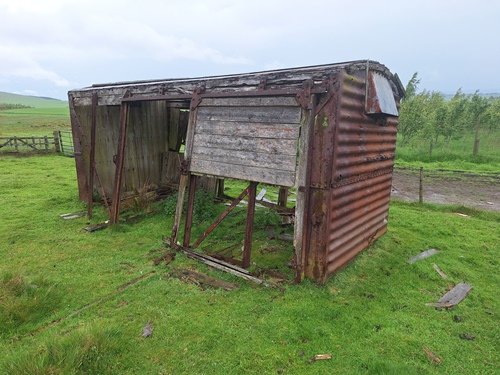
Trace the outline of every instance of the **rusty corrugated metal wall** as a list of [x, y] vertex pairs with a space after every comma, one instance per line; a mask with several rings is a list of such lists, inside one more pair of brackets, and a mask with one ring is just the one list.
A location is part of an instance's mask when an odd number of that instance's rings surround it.
[[343, 72], [336, 76], [336, 93], [318, 114], [315, 123], [311, 156], [315, 162], [311, 172], [309, 219], [306, 229], [309, 242], [306, 258], [305, 276], [324, 282], [338, 269], [344, 266], [360, 252], [386, 231], [387, 219], [391, 188], [397, 128], [397, 117], [372, 117], [365, 114], [366, 72], [360, 70], [351, 74]]

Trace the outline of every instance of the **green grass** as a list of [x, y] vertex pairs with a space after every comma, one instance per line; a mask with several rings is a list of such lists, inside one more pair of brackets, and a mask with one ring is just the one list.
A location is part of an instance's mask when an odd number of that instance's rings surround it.
[[[175, 196], [153, 206], [152, 214], [142, 213], [140, 220], [92, 233], [81, 230], [88, 223], [97, 223], [107, 219], [104, 210], [97, 205], [93, 219], [61, 220], [60, 214], [85, 211], [85, 205], [78, 201], [74, 160], [54, 155], [28, 157], [1, 156], [0, 205], [0, 274], [3, 281], [16, 276], [25, 281], [21, 290], [37, 285], [37, 296], [50, 306], [38, 317], [14, 322], [0, 337], [0, 373], [19, 374], [256, 374], [316, 374], [335, 373], [358, 374], [492, 374], [500, 372], [500, 304], [499, 299], [500, 214], [477, 211], [457, 206], [418, 205], [399, 202], [391, 202], [388, 232], [322, 287], [307, 280], [299, 285], [284, 285], [285, 293], [250, 283], [186, 258], [180, 253], [169, 267], [152, 265], [152, 259], [163, 253], [162, 235], [170, 236]], [[260, 207], [252, 261], [285, 270], [284, 261], [292, 256], [290, 244], [267, 239], [266, 226], [276, 223], [279, 218]], [[185, 283], [173, 276], [171, 267], [194, 269], [240, 285], [240, 289], [230, 292], [210, 288], [203, 290], [193, 283]], [[242, 239], [244, 213], [237, 213], [201, 246], [220, 247]], [[469, 282], [474, 288], [466, 299], [452, 311], [438, 311], [424, 303], [436, 302], [454, 283]], [[223, 208], [200, 194], [199, 202], [206, 210], [195, 214], [195, 230], [198, 235]], [[436, 256], [409, 265], [406, 260], [430, 247], [442, 250]], [[430, 363], [422, 349], [424, 343], [443, 361], [441, 365]], [[147, 320], [152, 320], [153, 337], [145, 339], [140, 336]], [[332, 360], [309, 362], [310, 357], [331, 352]], [[433, 269], [434, 262], [450, 277], [443, 280]], [[459, 339], [462, 332], [476, 336], [473, 341]], [[145, 275], [144, 279], [122, 289], [118, 287]], [[454, 323], [453, 315], [461, 315], [462, 322]], [[16, 293], [11, 293], [11, 305], [15, 302]], [[456, 212], [468, 213], [469, 217], [458, 216]], [[77, 310], [94, 302], [91, 306], [73, 314]], [[49, 289], [58, 298], [48, 297]]]
[[69, 110], [67, 106], [59, 108], [33, 108], [17, 109], [0, 111], [0, 137], [16, 136], [20, 137], [27, 136], [52, 136], [54, 130], [71, 130], [69, 115]]
[[55, 99], [32, 96], [21, 95], [3, 92], [0, 92], [0, 103], [11, 104], [18, 104], [35, 108], [68, 108], [68, 103], [69, 102]]

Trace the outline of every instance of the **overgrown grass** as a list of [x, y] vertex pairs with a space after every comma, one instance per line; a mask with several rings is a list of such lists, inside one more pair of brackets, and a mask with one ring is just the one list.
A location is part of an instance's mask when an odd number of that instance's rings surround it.
[[[324, 286], [307, 281], [297, 285], [283, 285], [285, 292], [252, 284], [179, 255], [168, 267], [152, 265], [152, 259], [165, 252], [162, 235], [170, 235], [176, 196], [152, 207], [153, 213], [144, 213], [141, 220], [90, 234], [81, 229], [88, 223], [98, 223], [106, 219], [104, 208], [96, 207], [93, 219], [61, 220], [59, 214], [84, 211], [85, 205], [78, 202], [74, 160], [54, 155], [30, 157], [0, 157], [0, 191], [2, 224], [0, 228], [0, 274], [16, 274], [30, 285], [40, 277], [63, 293], [59, 301], [34, 320], [12, 328], [0, 341], [0, 368], [2, 373], [65, 374], [97, 373], [102, 374], [210, 374], [259, 373], [322, 374], [326, 373], [413, 374], [442, 373], [457, 374], [497, 373], [500, 369], [500, 303], [498, 299], [500, 240], [499, 214], [472, 210], [456, 206], [449, 207], [392, 202], [387, 233]], [[267, 209], [259, 208], [256, 215], [263, 218], [263, 226], [257, 225], [252, 260], [260, 266], [282, 267], [292, 254], [291, 244], [267, 239], [267, 228], [278, 221], [265, 217]], [[185, 283], [172, 275], [172, 267], [193, 269], [241, 285], [238, 290], [230, 292]], [[206, 251], [241, 241], [245, 207], [220, 228], [203, 242]], [[452, 311], [438, 311], [424, 303], [434, 302], [454, 284], [464, 281], [474, 288], [466, 299]], [[195, 214], [196, 231], [202, 231], [223, 208], [200, 195], [198, 202], [211, 212]], [[430, 247], [442, 250], [436, 256], [409, 265], [406, 260]], [[430, 363], [421, 347], [424, 343], [442, 360], [442, 364]], [[140, 336], [147, 320], [152, 320], [153, 336], [145, 339]], [[332, 353], [332, 360], [311, 362], [315, 354]], [[442, 279], [431, 266], [437, 264], [450, 278]], [[461, 333], [473, 334], [475, 341], [460, 340]], [[128, 287], [119, 287], [146, 274], [144, 279]], [[463, 318], [460, 323], [454, 321], [455, 314]], [[456, 212], [468, 213], [469, 217], [458, 216]], [[83, 311], [77, 309], [95, 302]]]
[[71, 126], [70, 124], [69, 111], [69, 107], [61, 107], [59, 108], [34, 108], [16, 109], [0, 111], [0, 137], [15, 136], [21, 137], [24, 136], [51, 136], [54, 130], [70, 130]]

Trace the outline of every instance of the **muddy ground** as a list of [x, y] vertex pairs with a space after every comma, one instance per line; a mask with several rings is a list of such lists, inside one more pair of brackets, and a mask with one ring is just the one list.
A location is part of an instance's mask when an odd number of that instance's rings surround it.
[[[461, 204], [465, 206], [484, 210], [495, 211], [500, 211], [500, 174], [477, 175], [462, 172], [438, 171], [428, 172], [424, 171], [423, 177], [423, 201], [429, 203], [452, 204]], [[396, 168], [394, 171], [391, 198], [409, 201], [419, 201], [419, 170]]]

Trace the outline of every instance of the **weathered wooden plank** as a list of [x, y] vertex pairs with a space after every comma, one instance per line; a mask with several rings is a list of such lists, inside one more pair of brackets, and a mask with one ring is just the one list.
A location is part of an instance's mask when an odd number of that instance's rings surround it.
[[201, 147], [219, 148], [225, 150], [237, 150], [258, 152], [262, 153], [277, 154], [295, 156], [297, 152], [297, 140], [270, 139], [268, 138], [255, 138], [235, 137], [219, 135], [220, 136], [215, 137], [205, 134], [194, 134], [194, 144]]
[[293, 186], [295, 181], [295, 172], [284, 171], [262, 167], [256, 167], [246, 166], [193, 159], [191, 162], [191, 172], [244, 180], [253, 181], [289, 187]]
[[219, 148], [211, 148], [199, 146], [196, 143], [193, 147], [192, 159], [210, 161], [224, 163], [238, 164], [244, 166], [264, 167], [294, 172], [296, 167], [296, 159], [295, 155], [288, 155], [264, 153], [249, 151], [243, 151], [231, 150], [229, 153], [227, 150]]
[[284, 96], [280, 97], [244, 97], [222, 98], [203, 98], [199, 106], [202, 107], [212, 106], [239, 107], [251, 107], [274, 106], [283, 106], [298, 107], [298, 103], [294, 96]]
[[472, 290], [472, 286], [468, 284], [462, 282], [454, 286], [454, 288], [441, 297], [437, 302], [445, 304], [448, 303], [455, 305], [459, 304], [468, 294]]
[[298, 124], [300, 121], [301, 111], [300, 107], [199, 107], [197, 115], [197, 122], [205, 120], [212, 121], [230, 121], [243, 122], [266, 123], [283, 123]]
[[297, 124], [265, 123], [236, 122], [230, 121], [204, 121], [202, 120], [197, 122], [196, 127], [196, 133], [204, 134], [236, 136], [262, 138], [295, 139], [299, 139], [300, 126]]

